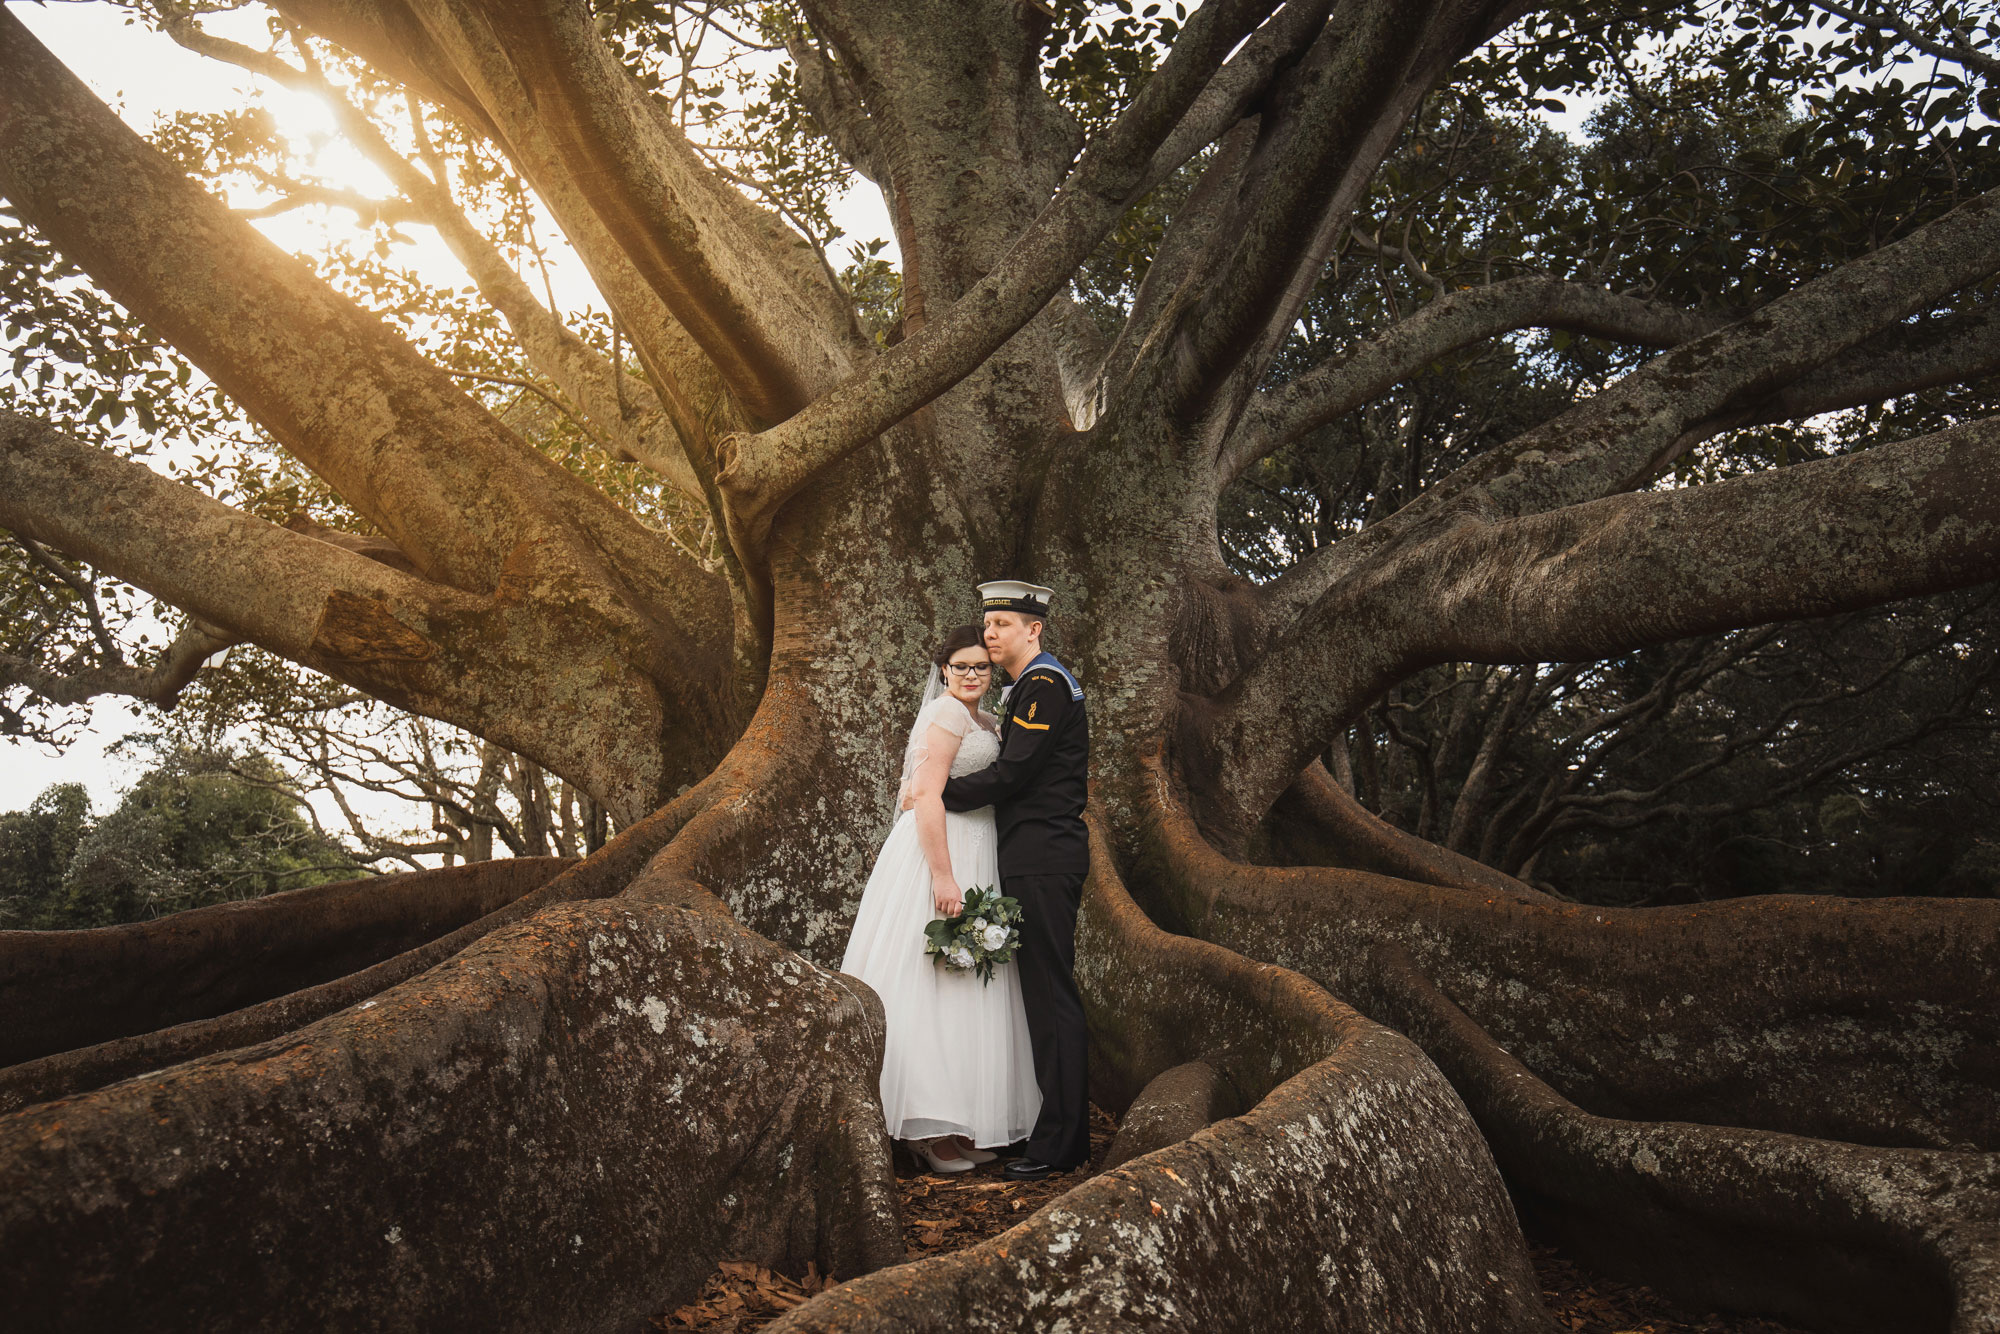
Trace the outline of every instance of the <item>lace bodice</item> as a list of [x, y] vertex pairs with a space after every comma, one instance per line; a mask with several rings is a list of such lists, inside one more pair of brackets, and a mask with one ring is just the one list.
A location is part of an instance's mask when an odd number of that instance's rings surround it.
[[987, 767], [998, 758], [1001, 749], [997, 733], [982, 721], [982, 725], [975, 728], [964, 737], [950, 767], [950, 777], [961, 777]]

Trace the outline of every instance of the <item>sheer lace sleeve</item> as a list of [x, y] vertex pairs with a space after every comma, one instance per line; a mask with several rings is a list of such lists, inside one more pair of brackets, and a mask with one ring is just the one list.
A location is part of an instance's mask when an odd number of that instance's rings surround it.
[[947, 731], [961, 738], [969, 734], [975, 724], [972, 714], [955, 697], [941, 696], [930, 705], [926, 711], [928, 724], [942, 727]]
[[917, 772], [931, 754], [930, 737], [934, 727], [961, 741], [975, 725], [971, 715], [958, 700], [948, 695], [940, 695], [920, 711], [913, 724], [906, 746], [897, 797], [898, 808], [909, 790]]

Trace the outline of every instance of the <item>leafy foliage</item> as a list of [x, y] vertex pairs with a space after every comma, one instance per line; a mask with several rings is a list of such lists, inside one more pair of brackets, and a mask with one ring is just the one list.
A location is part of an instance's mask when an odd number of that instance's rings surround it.
[[86, 791], [76, 783], [49, 788], [26, 810], [0, 816], [0, 904], [9, 926], [70, 929], [141, 920], [199, 906], [355, 877], [367, 871], [340, 843], [306, 820], [275, 765], [261, 755], [177, 750], [137, 781], [111, 813], [91, 823]]
[[1490, 668], [1473, 665], [1432, 669], [1400, 685], [1359, 721], [1331, 758], [1359, 796], [1391, 822], [1579, 900], [1622, 906], [1779, 892], [1977, 896], [2000, 894], [2000, 842], [1991, 837], [2000, 803], [2000, 657], [1992, 648], [1997, 594], [1989, 588], [1897, 604], [1854, 616], [1737, 632], [1591, 664]]

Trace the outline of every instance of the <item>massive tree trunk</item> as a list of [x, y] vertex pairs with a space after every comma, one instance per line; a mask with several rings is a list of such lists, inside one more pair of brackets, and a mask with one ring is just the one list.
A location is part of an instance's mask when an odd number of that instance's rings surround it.
[[[2000, 430], [1991, 421], [1705, 487], [1639, 490], [1706, 435], [1990, 371], [2000, 356], [1974, 320], [1912, 349], [1895, 331], [2000, 266], [2000, 198], [1985, 197], [1736, 321], [1549, 278], [1458, 292], [1277, 390], [1261, 386], [1366, 185], [1425, 94], [1523, 6], [1491, 0], [1206, 4], [1130, 105], [1089, 141], [1042, 87], [1036, 5], [813, 1], [791, 47], [825, 130], [885, 191], [905, 261], [903, 338], [878, 354], [806, 244], [711, 173], [567, 0], [288, 0], [276, 7], [492, 138], [562, 222], [631, 340], [659, 428], [632, 449], [709, 511], [725, 541], [719, 572], [706, 571], [510, 432], [377, 320], [346, 303], [128, 131], [10, 15], [0, 17], [0, 189], [22, 216], [197, 364], [387, 539], [367, 552], [264, 522], [22, 416], [0, 417], [0, 524], [144, 587], [205, 625], [523, 753], [604, 804], [627, 828], [581, 864], [418, 877], [369, 901], [315, 890], [260, 905], [285, 948], [332, 964], [208, 984], [248, 942], [235, 906], [61, 941], [86, 970], [163, 943], [186, 968], [92, 996], [0, 1079], [0, 1260], [25, 1322], [618, 1328], [689, 1298], [717, 1258], [862, 1274], [902, 1260], [875, 1095], [880, 1003], [833, 967], [892, 803], [894, 756], [940, 633], [973, 618], [976, 580], [1021, 574], [1057, 588], [1054, 646], [1087, 683], [1093, 727], [1093, 870], [1080, 945], [1098, 1099], [1133, 1126], [1120, 1166], [993, 1243], [837, 1287], [788, 1318], [796, 1328], [1113, 1326], [1532, 1329], [1543, 1319], [1514, 1206], [1596, 1262], [1679, 1295], [1832, 1328], [2000, 1330], [2000, 908], [1991, 902], [1750, 900], [1713, 908], [1609, 911], [1571, 906], [1372, 820], [1314, 762], [1384, 687], [1432, 663], [1563, 661], [2000, 577]], [[1263, 587], [1228, 574], [1216, 547], [1216, 497], [1246, 466], [1458, 347], [1542, 327], [1670, 351]], [[1197, 176], [1115, 340], [1098, 347], [1064, 287], [1129, 207], [1183, 168]], [[586, 413], [609, 379], [511, 288], [488, 294]], [[41, 940], [6, 937], [0, 959], [36, 959]]]

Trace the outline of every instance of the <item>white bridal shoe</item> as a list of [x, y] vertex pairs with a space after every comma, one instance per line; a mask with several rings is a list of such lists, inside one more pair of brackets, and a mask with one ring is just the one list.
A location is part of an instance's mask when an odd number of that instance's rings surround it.
[[958, 1150], [962, 1157], [976, 1165], [994, 1161], [996, 1157], [994, 1153], [978, 1148], [968, 1143]]
[[972, 1157], [941, 1158], [934, 1153], [933, 1147], [938, 1141], [933, 1139], [908, 1140], [911, 1147], [928, 1163], [930, 1170], [936, 1173], [949, 1175], [970, 1171], [976, 1164]]

